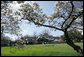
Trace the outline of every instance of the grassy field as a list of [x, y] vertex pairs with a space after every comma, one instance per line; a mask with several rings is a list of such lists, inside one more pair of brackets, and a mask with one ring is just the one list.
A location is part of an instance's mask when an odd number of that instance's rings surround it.
[[[29, 45], [23, 48], [19, 48], [19, 49], [13, 47], [13, 49], [12, 47], [10, 51], [10, 47], [2, 47], [1, 50], [1, 56], [82, 56], [80, 54], [73, 50], [74, 49], [66, 44], [47, 44], [45, 45]], [[83, 47], [83, 43], [75, 43], [80, 46], [81, 46], [82, 49]]]

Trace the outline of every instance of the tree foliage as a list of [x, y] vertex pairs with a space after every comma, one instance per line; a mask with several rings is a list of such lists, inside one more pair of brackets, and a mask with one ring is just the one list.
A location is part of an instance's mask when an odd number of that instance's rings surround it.
[[16, 12], [11, 5], [11, 3], [14, 3], [11, 1], [1, 1], [1, 29], [3, 30], [0, 30], [4, 32], [2, 33], [8, 33], [18, 35], [19, 33], [17, 32], [20, 32], [19, 21], [18, 20], [19, 16], [20, 15], [16, 14]]
[[[81, 34], [82, 33], [77, 30], [77, 29], [73, 29], [69, 31], [68, 30], [69, 37], [70, 37], [72, 41], [77, 42], [81, 42], [82, 39], [83, 41], [83, 35]], [[61, 37], [65, 42], [65, 36], [63, 35]]]

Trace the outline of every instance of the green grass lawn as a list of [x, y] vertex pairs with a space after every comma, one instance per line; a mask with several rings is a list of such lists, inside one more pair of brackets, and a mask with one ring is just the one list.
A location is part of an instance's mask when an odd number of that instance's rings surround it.
[[[18, 49], [13, 47], [13, 49], [12, 47], [10, 51], [10, 47], [2, 47], [1, 50], [1, 56], [80, 56], [82, 55], [73, 50], [74, 49], [66, 44], [49, 44], [43, 45], [39, 44], [41, 45], [29, 45], [23, 48]], [[83, 43], [75, 43], [80, 46], [81, 46], [82, 49], [83, 47]]]

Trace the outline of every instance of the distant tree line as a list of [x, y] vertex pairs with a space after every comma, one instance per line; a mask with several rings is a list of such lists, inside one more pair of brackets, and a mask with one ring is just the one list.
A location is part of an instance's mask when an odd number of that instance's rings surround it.
[[[69, 31], [68, 32], [69, 36], [73, 42], [82, 42], [83, 40], [83, 35], [80, 33], [82, 32], [80, 32], [76, 29], [75, 28]], [[63, 41], [67, 41], [64, 39], [66, 39], [64, 35], [61, 36], [61, 37]]]

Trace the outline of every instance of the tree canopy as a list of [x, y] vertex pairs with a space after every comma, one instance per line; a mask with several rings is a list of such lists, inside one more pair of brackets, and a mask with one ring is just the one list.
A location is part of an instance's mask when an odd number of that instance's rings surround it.
[[[80, 33], [82, 32], [80, 32], [76, 29], [75, 28], [73, 29], [69, 31], [68, 30], [69, 37], [70, 37], [72, 41], [77, 42], [81, 42], [82, 39], [83, 41], [83, 35]], [[65, 42], [65, 36], [63, 35], [61, 37]]]

